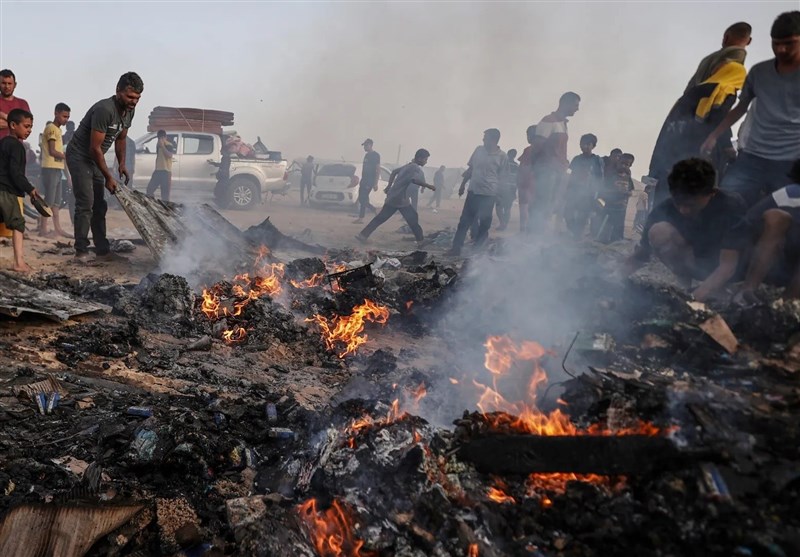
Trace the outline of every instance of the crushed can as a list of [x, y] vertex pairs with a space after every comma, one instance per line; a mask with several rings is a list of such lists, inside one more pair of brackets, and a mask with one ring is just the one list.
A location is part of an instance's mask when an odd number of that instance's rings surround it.
[[269, 423], [276, 423], [278, 415], [277, 414], [277, 408], [275, 403], [270, 402], [266, 404], [265, 410], [267, 419]]
[[42, 415], [46, 415], [47, 403], [47, 396], [43, 393], [38, 393], [35, 395], [35, 399], [39, 413]]
[[49, 414], [53, 412], [58, 406], [60, 401], [60, 396], [58, 392], [52, 392], [47, 400], [46, 412]]
[[272, 427], [268, 429], [268, 437], [275, 439], [284, 440], [293, 440], [295, 436], [294, 432], [288, 428]]
[[138, 406], [132, 406], [127, 409], [126, 413], [129, 415], [141, 417], [151, 417], [153, 414], [152, 408], [148, 407]]

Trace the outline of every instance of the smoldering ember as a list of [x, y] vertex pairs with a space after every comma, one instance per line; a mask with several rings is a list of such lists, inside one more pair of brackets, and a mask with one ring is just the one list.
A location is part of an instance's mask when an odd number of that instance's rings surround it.
[[[148, 3], [75, 3], [60, 14], [71, 26], [115, 23], [113, 44], [94, 47], [93, 33], [70, 33], [43, 79], [40, 60], [53, 60], [51, 44], [21, 33], [45, 27], [40, 3], [3, 3], [0, 64], [0, 103], [0, 557], [790, 557], [800, 555], [800, 18], [795, 1], [746, 4], [586, 3], [426, 3], [417, 13], [398, 3], [201, 3]], [[196, 106], [227, 101], [226, 111]], [[138, 66], [122, 74], [119, 58]], [[92, 45], [91, 63], [77, 54]]]

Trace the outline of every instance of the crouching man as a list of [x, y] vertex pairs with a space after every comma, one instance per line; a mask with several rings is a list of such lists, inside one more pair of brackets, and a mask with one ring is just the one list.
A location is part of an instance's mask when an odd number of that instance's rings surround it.
[[800, 160], [796, 160], [788, 175], [792, 183], [774, 192], [760, 201], [748, 211], [741, 225], [744, 229], [744, 233], [756, 241], [742, 288], [735, 298], [736, 302], [746, 304], [756, 302], [755, 291], [764, 280], [779, 285], [786, 285], [785, 298], [800, 298]]
[[716, 171], [708, 161], [692, 158], [676, 163], [668, 177], [670, 197], [656, 206], [647, 219], [640, 243], [626, 265], [626, 271], [633, 272], [654, 254], [690, 288], [693, 279], [701, 282], [693, 292], [694, 298], [702, 302], [720, 290], [735, 276], [740, 265], [740, 257], [747, 244], [747, 237], [738, 225], [747, 210], [744, 201], [739, 195], [716, 189]]

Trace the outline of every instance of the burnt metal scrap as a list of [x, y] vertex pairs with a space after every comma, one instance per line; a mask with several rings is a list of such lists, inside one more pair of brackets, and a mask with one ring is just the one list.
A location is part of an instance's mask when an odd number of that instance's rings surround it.
[[[463, 357], [477, 352], [476, 367], [484, 364], [485, 338], [435, 336], [437, 315], [450, 307], [460, 288], [469, 286], [470, 272], [420, 252], [348, 259], [352, 280], [331, 284], [324, 279], [339, 265], [311, 257], [286, 263], [279, 290], [253, 298], [235, 314], [244, 297], [233, 278], [218, 284], [218, 306], [203, 312], [203, 294], [175, 275], [153, 275], [127, 286], [55, 275], [32, 282], [109, 305], [114, 313], [29, 336], [8, 331], [0, 384], [0, 548], [20, 538], [41, 554], [138, 556], [143, 555], [325, 555], [332, 537], [344, 555], [455, 556], [787, 555], [797, 554], [800, 416], [792, 305], [771, 300], [758, 309], [759, 319], [791, 324], [768, 340], [734, 309], [695, 306], [677, 291], [648, 283], [618, 285], [597, 276], [567, 284], [540, 304], [547, 309], [569, 299], [581, 314], [583, 330], [542, 353], [537, 363], [554, 378], [563, 366], [572, 376], [539, 388], [535, 414], [474, 411], [480, 394]], [[308, 315], [345, 315], [366, 298], [388, 307], [391, 314], [379, 336], [392, 337], [393, 345], [368, 341], [357, 355], [343, 359], [325, 348]], [[568, 432], [531, 434], [515, 420], [546, 421], [556, 413]], [[530, 383], [500, 379], [494, 389], [524, 392]], [[73, 531], [74, 549], [53, 551], [63, 531]], [[226, 342], [224, 332], [237, 326], [248, 331], [242, 343]], [[648, 425], [623, 435], [631, 423]], [[427, 339], [438, 352], [425, 353]]]
[[34, 286], [10, 273], [0, 271], [0, 313], [14, 317], [27, 313], [38, 314], [57, 321], [64, 321], [73, 316], [96, 312], [108, 312], [112, 309], [106, 305], [77, 298], [59, 290], [48, 288], [42, 289]]

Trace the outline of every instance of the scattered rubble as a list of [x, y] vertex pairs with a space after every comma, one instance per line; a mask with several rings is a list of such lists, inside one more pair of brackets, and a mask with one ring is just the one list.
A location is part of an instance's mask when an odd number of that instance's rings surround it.
[[[330, 252], [327, 259], [301, 258], [284, 264], [268, 258], [244, 273], [194, 289], [181, 276], [148, 275], [137, 285], [72, 279], [57, 274], [32, 281], [113, 308], [113, 313], [35, 333], [3, 329], [0, 344], [9, 349], [0, 375], [0, 555], [613, 556], [614, 555], [797, 555], [800, 524], [796, 511], [800, 394], [796, 386], [800, 313], [797, 306], [774, 299], [744, 311], [741, 307], [696, 306], [680, 290], [640, 278], [629, 283], [612, 282], [588, 248], [557, 256], [545, 248], [531, 257], [558, 276], [572, 276], [536, 303], [544, 315], [560, 315], [564, 323], [550, 324], [551, 338], [535, 338], [536, 331], [483, 331], [483, 339], [455, 327], [457, 298], [485, 269], [475, 265], [443, 264], [426, 252], [363, 255]], [[509, 292], [484, 291], [487, 322], [502, 309], [495, 303]], [[567, 257], [586, 275], [557, 275]], [[366, 306], [378, 323], [348, 321]], [[351, 335], [322, 337], [340, 324]], [[581, 329], [566, 341], [557, 340], [577, 322]], [[509, 291], [517, 288], [513, 265], [509, 271]], [[499, 246], [494, 264], [509, 264]]]

